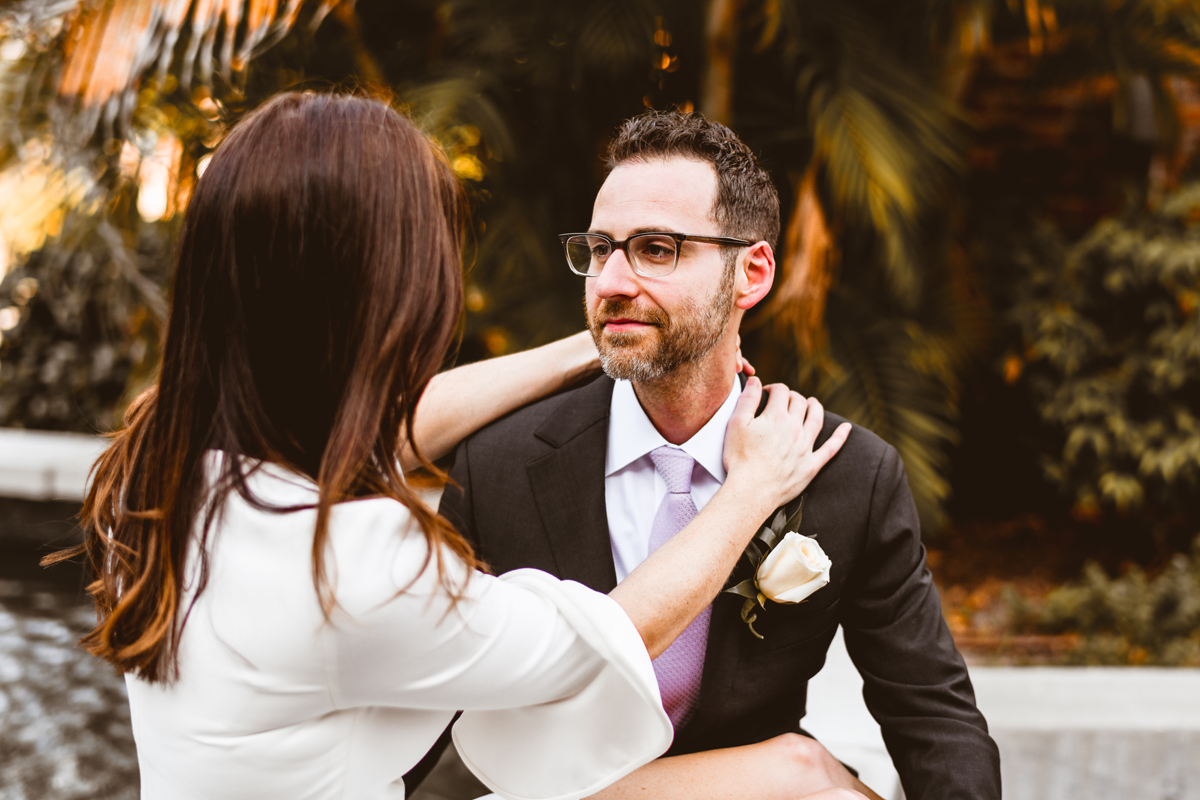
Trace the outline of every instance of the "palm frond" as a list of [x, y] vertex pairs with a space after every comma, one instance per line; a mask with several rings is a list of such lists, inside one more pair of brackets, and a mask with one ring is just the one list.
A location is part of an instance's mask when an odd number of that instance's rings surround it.
[[645, 64], [654, 50], [655, 16], [662, 13], [657, 3], [643, 0], [608, 0], [608, 2], [590, 4], [590, 12], [580, 23], [578, 38], [578, 54], [580, 62], [592, 69], [598, 69], [611, 76], [623, 75], [631, 68]]
[[550, 0], [449, 0], [443, 6], [448, 24], [448, 38], [454, 42], [459, 53], [478, 63], [493, 65], [520, 65], [518, 73], [535, 85], [560, 87], [564, 78], [577, 86], [584, 74], [593, 74], [606, 80], [647, 68], [656, 50], [654, 43], [656, 21], [664, 13], [658, 0], [611, 0], [582, 4], [567, 4]]
[[490, 81], [485, 75], [463, 72], [418, 83], [401, 94], [400, 98], [419, 125], [428, 132], [439, 138], [448, 130], [460, 126], [471, 126], [479, 132], [480, 141], [486, 145], [490, 158], [501, 161], [511, 158], [515, 147], [511, 131], [504, 117], [489, 96]]
[[824, 320], [827, 294], [832, 284], [837, 252], [816, 188], [816, 165], [812, 164], [801, 180], [786, 231], [783, 253], [778, 266], [780, 280], [773, 296], [764, 313], [766, 318], [773, 320], [779, 339], [794, 338], [802, 354], [817, 354], [825, 345]]
[[856, 4], [820, 4], [793, 0], [784, 30], [797, 63], [796, 98], [806, 110], [813, 141], [813, 157], [822, 168], [835, 221], [864, 226], [878, 236], [887, 283], [897, 302], [910, 312], [917, 306], [922, 292], [923, 272], [917, 246], [919, 224], [945, 199], [946, 187], [962, 168], [963, 146], [959, 136], [963, 118], [953, 102], [930, 84], [930, 78], [891, 51], [895, 49]]
[[[174, 65], [181, 86], [188, 87], [195, 77], [208, 86], [216, 73], [231, 82], [252, 57], [279, 40], [295, 23], [305, 0], [113, 0], [34, 3], [29, 0], [24, 5], [27, 9], [40, 8], [43, 16], [53, 10], [61, 21], [61, 65], [56, 84], [58, 96], [77, 105], [80, 132], [87, 136], [98, 121], [110, 125], [119, 120], [127, 123], [137, 102], [136, 90], [143, 75], [155, 66], [160, 85]], [[323, 0], [313, 17], [318, 22], [338, 0]], [[190, 31], [186, 45], [177, 48], [184, 30]]]
[[836, 362], [817, 392], [827, 408], [873, 431], [897, 449], [908, 471], [909, 483], [925, 530], [936, 532], [944, 522], [944, 504], [951, 492], [947, 474], [950, 447], [957, 442], [956, 409], [942, 382], [928, 371], [928, 361], [947, 357], [936, 352], [947, 343], [927, 336], [913, 322], [899, 318], [876, 318], [854, 310], [851, 299], [840, 293], [830, 314], [830, 346]]

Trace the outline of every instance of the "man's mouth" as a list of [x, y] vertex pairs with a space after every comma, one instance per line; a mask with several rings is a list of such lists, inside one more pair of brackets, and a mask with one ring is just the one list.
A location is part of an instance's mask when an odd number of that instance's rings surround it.
[[604, 321], [603, 325], [605, 330], [611, 332], [625, 332], [639, 330], [651, 327], [654, 327], [654, 323], [644, 321], [630, 318], [611, 318]]

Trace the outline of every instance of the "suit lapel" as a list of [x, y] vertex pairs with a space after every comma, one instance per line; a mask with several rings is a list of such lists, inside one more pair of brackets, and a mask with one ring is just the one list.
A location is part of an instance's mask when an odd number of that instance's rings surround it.
[[604, 471], [613, 380], [602, 377], [572, 394], [535, 432], [535, 436], [553, 447], [552, 451], [528, 463], [526, 468], [540, 516], [561, 578], [574, 580], [606, 594], [617, 585], [609, 535], [605, 502]]

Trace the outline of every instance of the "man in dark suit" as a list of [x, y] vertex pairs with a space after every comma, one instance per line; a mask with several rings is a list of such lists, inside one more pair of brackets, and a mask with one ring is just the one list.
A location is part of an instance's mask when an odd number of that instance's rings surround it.
[[[479, 554], [497, 573], [532, 566], [607, 593], [648, 554], [666, 493], [688, 493], [699, 509], [725, 478], [720, 456], [725, 426], [737, 395], [737, 331], [742, 315], [764, 297], [772, 285], [779, 214], [776, 192], [748, 149], [732, 132], [697, 115], [651, 112], [627, 121], [610, 147], [607, 178], [598, 195], [588, 233], [562, 237], [569, 267], [586, 278], [585, 306], [606, 376], [518, 411], [475, 434], [459, 447], [440, 510], [477, 545]], [[859, 427], [805, 492], [800, 533], [816, 540], [832, 562], [828, 584], [797, 605], [766, 601], [751, 630], [741, 617], [743, 598], [723, 592], [704, 617], [698, 646], [657, 672], [677, 732], [672, 749], [660, 759], [606, 790], [612, 797], [766, 797], [781, 786], [794, 797], [825, 785], [850, 785], [801, 731], [807, 681], [819, 671], [837, 627], [842, 624], [848, 651], [864, 679], [864, 693], [909, 798], [999, 798], [999, 757], [975, 702], [967, 671], [942, 619], [939, 597], [926, 568], [916, 513], [902, 463], [893, 447]], [[668, 488], [659, 455], [683, 458], [691, 488]], [[730, 586], [754, 575], [747, 561], [729, 579]], [[828, 414], [820, 442], [844, 421]]]

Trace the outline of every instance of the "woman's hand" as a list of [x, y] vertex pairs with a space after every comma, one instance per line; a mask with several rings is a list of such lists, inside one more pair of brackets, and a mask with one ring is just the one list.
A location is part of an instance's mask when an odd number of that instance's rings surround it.
[[743, 373], [748, 377], [753, 376], [756, 371], [754, 367], [742, 354], [740, 336], [739, 334], [737, 338], [736, 364], [735, 373]]
[[739, 490], [752, 494], [765, 506], [764, 516], [797, 496], [840, 449], [848, 437], [851, 427], [849, 423], [841, 424], [820, 448], [813, 450], [824, 423], [823, 406], [813, 398], [805, 398], [780, 383], [767, 387], [769, 398], [761, 414], [754, 416], [764, 390], [759, 379], [750, 377], [728, 426], [725, 441], [724, 459], [728, 474], [726, 485], [733, 482]]

